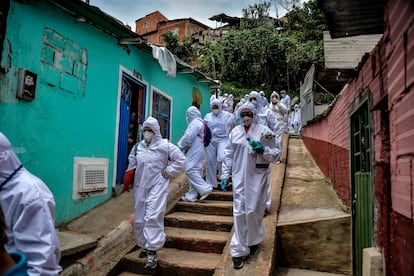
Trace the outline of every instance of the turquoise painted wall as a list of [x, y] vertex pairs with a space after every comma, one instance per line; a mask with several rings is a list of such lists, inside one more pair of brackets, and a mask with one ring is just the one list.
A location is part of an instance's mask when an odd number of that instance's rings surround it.
[[[0, 74], [0, 130], [8, 136], [26, 168], [39, 177], [48, 185], [55, 197], [56, 205], [56, 224], [66, 222], [84, 213], [110, 198], [112, 186], [117, 123], [119, 79], [121, 65], [131, 71], [136, 70], [140, 72], [149, 86], [147, 90], [149, 97], [152, 85], [173, 97], [172, 141], [176, 142], [186, 128], [184, 112], [191, 104], [191, 91], [194, 86], [199, 88], [204, 99], [201, 108], [203, 115], [208, 111], [209, 88], [207, 84], [197, 82], [193, 75], [177, 73], [177, 78], [169, 78], [150, 54], [130, 45], [130, 54], [118, 45], [117, 39], [89, 24], [76, 23], [74, 17], [45, 1], [38, 1], [36, 5], [18, 3], [11, 0], [4, 50], [2, 54], [2, 67], [6, 69], [6, 74]], [[105, 195], [78, 200], [72, 199], [74, 157], [109, 158], [109, 192]], [[18, 68], [25, 68], [38, 74], [36, 100], [29, 102], [16, 98]], [[48, 45], [70, 51], [69, 55], [63, 54], [61, 74], [47, 64], [50, 54], [43, 41], [45, 37], [56, 45]], [[71, 55], [83, 56], [81, 65], [71, 66]], [[79, 78], [63, 73], [72, 66]], [[146, 116], [150, 110], [149, 101]]]

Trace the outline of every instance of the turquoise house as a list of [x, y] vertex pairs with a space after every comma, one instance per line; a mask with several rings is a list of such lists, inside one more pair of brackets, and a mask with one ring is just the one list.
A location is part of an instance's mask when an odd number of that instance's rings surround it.
[[[98, 9], [79, 0], [3, 0], [0, 6], [0, 129], [11, 141], [17, 154], [26, 168], [43, 180], [54, 194], [56, 203], [56, 224], [64, 223], [86, 212], [109, 199], [122, 181], [122, 174], [127, 164], [128, 151], [135, 139], [139, 140], [143, 120], [151, 114], [159, 119], [163, 136], [176, 143], [186, 127], [184, 112], [192, 104], [198, 104], [203, 115], [209, 111], [210, 90], [217, 84], [180, 60], [172, 65], [177, 68], [168, 76], [154, 56], [152, 47], [144, 43], [140, 37], [116, 19]], [[136, 121], [130, 120], [136, 114]]]

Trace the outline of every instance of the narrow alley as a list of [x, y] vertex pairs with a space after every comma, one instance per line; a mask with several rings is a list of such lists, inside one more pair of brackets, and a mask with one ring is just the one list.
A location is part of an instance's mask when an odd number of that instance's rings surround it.
[[359, 276], [414, 276], [414, 24], [414, 0], [317, 0], [239, 1], [116, 1], [62, 0], [0, 0], [0, 228], [2, 232], [0, 251], [0, 275], [20, 268], [30, 275], [97, 276], [115, 275], [314, 276], [352, 275]]
[[[351, 274], [350, 252], [351, 248], [350, 233], [350, 216], [344, 212], [339, 200], [310, 156], [300, 138], [290, 138], [286, 135], [284, 141], [284, 152], [281, 164], [273, 164], [271, 176], [272, 194], [271, 212], [264, 218], [266, 238], [257, 253], [246, 260], [245, 267], [239, 271], [233, 269], [228, 247], [232, 232], [232, 192], [213, 192], [209, 198], [201, 202], [183, 202], [178, 200], [186, 187], [186, 179], [181, 175], [172, 182], [165, 221], [167, 240], [164, 248], [159, 251], [159, 267], [152, 273], [144, 268], [144, 260], [138, 257], [139, 252], [132, 229], [133, 210], [131, 193], [124, 193], [65, 226], [68, 232], [94, 237], [97, 241], [97, 246], [88, 250], [81, 250], [83, 257], [79, 254], [74, 254], [80, 258], [72, 261], [69, 255], [63, 259], [68, 261], [62, 275], [224, 275], [330, 275], [329, 273]], [[68, 252], [78, 250], [70, 247], [74, 240], [70, 238], [64, 242]]]

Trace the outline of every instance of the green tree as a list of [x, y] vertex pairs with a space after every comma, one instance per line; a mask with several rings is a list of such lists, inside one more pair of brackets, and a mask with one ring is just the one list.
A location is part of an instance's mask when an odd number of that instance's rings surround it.
[[284, 27], [284, 31], [282, 35], [287, 38], [286, 57], [287, 67], [289, 79], [289, 86], [298, 89], [301, 80], [306, 72], [310, 67], [312, 63], [323, 65], [324, 58], [323, 49], [323, 31], [327, 30], [327, 26], [325, 18], [322, 12], [319, 8], [316, 0], [311, 0], [303, 4], [303, 7], [295, 7], [285, 16], [288, 18], [288, 22]]
[[223, 80], [222, 91], [236, 95], [243, 95], [248, 90], [274, 90], [287, 89], [298, 92], [301, 81], [312, 63], [323, 64], [323, 32], [327, 27], [323, 13], [318, 9], [317, 0], [311, 0], [300, 7], [294, 7], [287, 15], [288, 23], [284, 25], [284, 31], [280, 34], [276, 30], [275, 26], [269, 23], [268, 18], [270, 2], [260, 2], [243, 10], [245, 23], [240, 30], [231, 31], [215, 44], [209, 43], [198, 54], [197, 58], [193, 58], [193, 65], [213, 78]]
[[163, 41], [166, 46], [166, 48], [179, 58], [188, 63], [192, 63], [193, 59], [194, 60], [197, 53], [193, 48], [192, 45], [192, 41], [191, 37], [185, 37], [183, 43], [179, 43], [178, 36], [172, 32], [168, 32], [162, 35]]
[[246, 8], [242, 9], [243, 17], [241, 21], [241, 28], [244, 29], [250, 29], [258, 27], [266, 24], [269, 18], [269, 13], [271, 5], [271, 2], [263, 1], [265, 2], [261, 2], [250, 5]]
[[168, 32], [162, 35], [162, 37], [163, 41], [166, 46], [171, 52], [175, 54], [178, 53], [179, 49], [179, 43], [178, 36], [172, 32]]

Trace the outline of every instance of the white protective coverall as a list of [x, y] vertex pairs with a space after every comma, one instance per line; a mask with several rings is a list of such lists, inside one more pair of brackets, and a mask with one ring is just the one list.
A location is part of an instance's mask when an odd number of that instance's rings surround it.
[[256, 102], [252, 102], [256, 108], [258, 123], [266, 126], [270, 128], [276, 135], [280, 131], [278, 126], [276, 117], [274, 113], [267, 108], [267, 106], [263, 106], [263, 102], [259, 93], [255, 91], [251, 91], [249, 95], [249, 103], [251, 98], [256, 98]]
[[190, 106], [186, 112], [186, 120], [188, 124], [187, 128], [177, 144], [180, 149], [186, 153], [185, 171], [189, 182], [189, 190], [184, 196], [187, 201], [196, 201], [198, 195], [203, 196], [210, 193], [212, 191], [213, 187], [202, 178], [202, 172], [205, 159], [205, 149], [203, 144], [204, 130], [204, 126], [201, 117], [201, 112], [194, 106]]
[[[152, 117], [148, 117], [143, 123], [143, 127], [149, 127], [155, 134], [149, 145], [143, 140], [134, 146], [131, 151], [128, 158], [129, 162], [128, 168], [136, 167], [134, 182], [134, 205], [135, 213], [134, 228], [137, 240], [138, 246], [145, 249], [155, 251], [163, 247], [166, 237], [164, 230], [164, 219], [167, 202], [168, 188], [171, 178], [183, 171], [185, 161], [185, 157], [179, 148], [161, 137], [158, 120]], [[167, 173], [168, 177], [163, 177], [162, 174], [163, 169]]]
[[292, 120], [293, 134], [295, 135], [299, 135], [301, 130], [302, 125], [301, 118], [301, 111], [299, 105], [295, 104], [294, 109], [294, 111], [292, 115]]
[[285, 92], [287, 91], [284, 90], [280, 91], [281, 101], [286, 107], [288, 110], [288, 114], [285, 114], [284, 119], [285, 124], [284, 125], [284, 131], [285, 133], [289, 133], [289, 127], [288, 123], [289, 119], [289, 113], [291, 109], [291, 101], [290, 96]]
[[[275, 115], [266, 105], [266, 107], [261, 105], [259, 100], [261, 96], [260, 95], [259, 93], [255, 91], [251, 91], [249, 95], [249, 102], [251, 98], [256, 98], [258, 102], [254, 103], [254, 104], [257, 111], [258, 123], [266, 126], [269, 127], [276, 136], [279, 149], [281, 146], [282, 130], [279, 128], [278, 123]], [[266, 208], [269, 209], [271, 204], [271, 187], [269, 184], [268, 186], [266, 204]], [[270, 177], [270, 170], [269, 173], [268, 177]]]
[[206, 182], [215, 188], [217, 188], [217, 170], [219, 170], [219, 175], [221, 175], [221, 165], [224, 158], [224, 149], [227, 143], [230, 129], [232, 123], [233, 115], [230, 113], [222, 109], [222, 105], [219, 99], [214, 99], [211, 104], [211, 108], [214, 106], [218, 106], [218, 112], [217, 116], [214, 112], [207, 113], [204, 119], [211, 131], [212, 135], [211, 141], [209, 145], [206, 149]]
[[259, 91], [260, 99], [262, 106], [267, 107], [269, 103], [265, 95], [265, 92], [263, 91]]
[[6, 246], [6, 251], [19, 251], [26, 255], [28, 263], [28, 273], [30, 276], [37, 275], [41, 276], [58, 275], [62, 269], [59, 264], [60, 260], [60, 243], [56, 232], [54, 223], [55, 215], [55, 203], [53, 195], [44, 182], [24, 168], [12, 149], [11, 144], [4, 134], [0, 133], [0, 203], [4, 213], [8, 230], [8, 242]]
[[288, 114], [288, 110], [286, 106], [282, 103], [280, 101], [279, 94], [275, 91], [273, 91], [271, 95], [270, 101], [269, 108], [275, 114], [279, 129], [280, 137], [278, 137], [279, 143], [282, 143], [282, 135], [285, 123], [284, 118], [285, 115]]
[[[256, 168], [256, 160], [258, 153], [252, 152], [250, 147], [247, 142], [247, 138], [258, 141], [260, 141], [262, 135], [269, 134], [275, 134], [267, 127], [257, 123], [256, 111], [254, 106], [250, 103], [245, 103], [240, 109], [248, 108], [254, 113], [253, 122], [250, 126], [247, 133], [243, 124], [234, 127], [229, 136], [229, 141], [225, 149], [225, 159], [224, 157], [221, 179], [228, 179], [231, 173], [232, 178], [233, 198], [234, 233], [231, 240], [231, 257], [241, 257], [249, 255], [250, 251], [249, 246], [257, 245], [264, 240], [264, 227], [262, 222], [266, 206], [265, 205], [267, 187], [269, 184], [268, 177], [271, 167], [265, 168]], [[263, 157], [269, 162], [276, 162], [280, 157], [280, 150], [275, 136], [273, 142], [264, 149]]]

